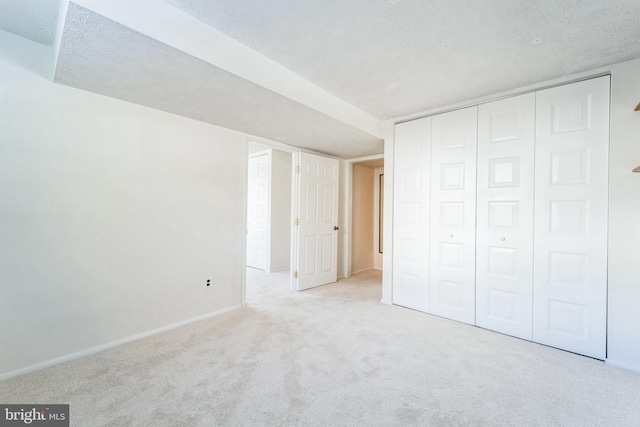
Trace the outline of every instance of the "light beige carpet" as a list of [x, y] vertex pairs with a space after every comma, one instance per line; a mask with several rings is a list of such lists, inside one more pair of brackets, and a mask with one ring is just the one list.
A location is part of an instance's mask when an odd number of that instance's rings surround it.
[[270, 275], [248, 269], [248, 308], [0, 383], [0, 403], [70, 403], [72, 425], [79, 426], [551, 426], [640, 426], [640, 375], [607, 366], [601, 362], [403, 308], [380, 304], [380, 273], [366, 272], [334, 284], [299, 293], [289, 292], [286, 272]]

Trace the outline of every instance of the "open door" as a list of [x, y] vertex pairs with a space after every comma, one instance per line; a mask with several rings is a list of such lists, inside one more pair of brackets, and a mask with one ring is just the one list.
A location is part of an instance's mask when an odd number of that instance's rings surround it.
[[296, 185], [299, 197], [295, 210], [296, 216], [294, 230], [294, 243], [295, 247], [294, 262], [294, 289], [299, 291], [337, 281], [338, 197], [338, 183], [339, 165], [337, 160], [302, 152], [298, 156], [299, 161], [296, 170]]

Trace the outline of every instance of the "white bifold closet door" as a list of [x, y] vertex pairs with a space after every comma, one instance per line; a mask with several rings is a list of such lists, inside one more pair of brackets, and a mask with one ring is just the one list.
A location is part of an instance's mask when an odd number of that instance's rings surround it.
[[535, 233], [534, 240], [534, 304], [533, 341], [601, 359], [606, 357], [607, 250], [609, 111], [610, 77], [598, 78], [537, 92]]
[[475, 324], [475, 243], [477, 108], [476, 106], [438, 115], [432, 117], [431, 175], [431, 242], [429, 293], [429, 313], [471, 324]]
[[399, 305], [423, 311], [428, 311], [429, 270], [429, 225], [431, 117], [395, 125], [394, 161], [394, 213], [393, 218], [394, 226], [393, 249], [393, 303]]
[[531, 93], [486, 104], [479, 106], [478, 123], [477, 209], [476, 325], [527, 340], [532, 340], [532, 326], [533, 236], [535, 94]]

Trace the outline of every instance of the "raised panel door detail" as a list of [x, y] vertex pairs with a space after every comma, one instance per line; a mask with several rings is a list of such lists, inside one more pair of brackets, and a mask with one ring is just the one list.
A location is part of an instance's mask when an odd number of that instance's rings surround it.
[[517, 325], [517, 294], [513, 292], [508, 292], [497, 289], [489, 289], [488, 300], [488, 311], [487, 316], [495, 320], [507, 322], [513, 325]]
[[309, 176], [319, 176], [320, 166], [318, 163], [308, 163], [305, 169], [305, 173]]
[[518, 222], [519, 216], [519, 201], [490, 201], [488, 205], [488, 209], [489, 229], [517, 228], [519, 226]]
[[555, 152], [551, 153], [551, 184], [556, 185], [585, 184], [589, 184], [589, 149], [585, 150], [579, 150], [563, 152]]
[[412, 263], [418, 263], [420, 259], [420, 241], [413, 239], [408, 239], [404, 238], [406, 239], [402, 239], [401, 245], [399, 245], [400, 250], [399, 257], [403, 260]]
[[439, 205], [441, 206], [440, 213], [440, 224], [442, 228], [453, 228], [458, 229], [464, 227], [464, 202], [443, 202]]
[[464, 189], [464, 170], [465, 166], [464, 163], [456, 163], [452, 164], [447, 164], [441, 165], [441, 190], [453, 190]]
[[430, 183], [431, 118], [425, 118], [396, 125], [393, 155], [394, 184], [393, 251], [392, 297], [395, 304], [427, 312], [429, 293], [429, 263]]
[[438, 287], [439, 293], [439, 305], [457, 311], [464, 311], [463, 302], [461, 295], [463, 283], [446, 280], [441, 280]]
[[501, 247], [489, 247], [489, 253], [488, 257], [489, 261], [488, 266], [488, 274], [492, 276], [499, 276], [517, 279], [517, 249]]
[[556, 102], [552, 103], [552, 134], [558, 134], [563, 133], [589, 130], [591, 121], [591, 95], [588, 95], [583, 98], [564, 102]]
[[582, 305], [563, 301], [549, 300], [549, 319], [548, 323], [549, 327], [548, 331], [553, 334], [560, 335], [566, 335], [583, 340], [586, 338], [586, 307]]
[[326, 165], [322, 168], [324, 172], [323, 177], [329, 179], [335, 179], [337, 170], [338, 169], [334, 166], [330, 166]]
[[477, 106], [438, 115], [432, 117], [431, 181], [430, 281], [431, 285], [430, 291], [429, 312], [436, 315], [471, 324], [475, 323], [475, 211], [477, 117]]
[[401, 179], [401, 189], [404, 191], [421, 191], [421, 167], [413, 167], [411, 168], [406, 168], [402, 170]]
[[535, 193], [534, 262], [534, 292], [533, 341], [601, 359], [606, 357], [607, 254], [608, 202], [609, 110], [609, 75], [537, 92], [535, 157], [536, 161]]
[[303, 152], [295, 154], [295, 159], [299, 164], [301, 173], [296, 173], [296, 187], [299, 194], [299, 202], [296, 207], [296, 216], [299, 220], [294, 232], [294, 251], [298, 253], [294, 268], [298, 273], [298, 277], [294, 279], [295, 289], [299, 291], [337, 281], [337, 230], [333, 229], [339, 225], [337, 217], [338, 207], [338, 160]]
[[550, 207], [551, 225], [550, 229], [551, 233], [560, 234], [587, 235], [588, 207], [588, 201], [582, 200], [576, 200], [574, 201], [550, 201]]
[[403, 290], [402, 291], [402, 296], [409, 298], [419, 298], [422, 293], [423, 293], [421, 284], [420, 275], [407, 273], [402, 272], [397, 275], [393, 285]]
[[533, 228], [535, 107], [535, 94], [527, 94], [480, 105], [478, 115], [478, 156], [476, 262], [476, 324], [484, 328], [525, 339], [532, 339]]
[[458, 270], [462, 270], [463, 245], [459, 244], [451, 243], [440, 243], [440, 262], [439, 264], [441, 268], [451, 269]]
[[421, 204], [414, 202], [406, 202], [400, 204], [400, 216], [403, 223], [407, 225], [413, 225], [415, 226], [420, 225], [421, 211]]
[[460, 115], [453, 112], [436, 116], [440, 125], [434, 129], [434, 142], [435, 140], [434, 149], [446, 150], [463, 149], [465, 146], [468, 138], [468, 134], [463, 127], [458, 126]]
[[333, 223], [337, 223], [337, 221], [334, 217], [334, 212], [338, 210], [334, 206], [334, 200], [337, 199], [334, 194], [337, 189], [332, 185], [323, 185], [323, 202], [322, 206], [323, 220], [325, 222], [330, 222], [333, 226]]
[[572, 286], [584, 288], [587, 286], [587, 255], [578, 253], [549, 252], [549, 284], [557, 286]]
[[517, 141], [520, 136], [520, 132], [521, 109], [516, 108], [511, 110], [495, 113], [489, 115], [489, 138], [488, 142], [493, 143], [497, 143], [513, 141]]
[[489, 187], [495, 188], [500, 187], [517, 187], [519, 184], [519, 177], [520, 173], [519, 168], [519, 158], [515, 157], [510, 158], [492, 159], [489, 162]]
[[305, 218], [307, 222], [317, 222], [317, 212], [318, 194], [318, 190], [319, 185], [316, 183], [311, 183], [306, 185], [306, 199], [303, 201], [306, 205], [306, 216]]
[[300, 273], [305, 276], [312, 275], [316, 274], [316, 258], [317, 242], [318, 238], [314, 235], [309, 236], [305, 236], [304, 241], [304, 270]]
[[321, 266], [321, 271], [324, 273], [329, 272], [332, 270], [334, 263], [332, 254], [332, 250], [334, 237], [333, 233], [331, 234], [326, 234], [322, 235], [321, 240], [322, 244], [321, 249], [322, 256], [320, 264]]

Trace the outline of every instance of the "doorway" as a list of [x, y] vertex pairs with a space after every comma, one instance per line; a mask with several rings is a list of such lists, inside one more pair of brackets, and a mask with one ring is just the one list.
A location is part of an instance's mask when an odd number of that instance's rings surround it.
[[350, 269], [352, 275], [369, 270], [382, 270], [383, 244], [384, 235], [382, 226], [384, 215], [384, 158], [353, 163], [351, 177], [351, 222], [352, 226], [351, 239], [351, 255]]
[[250, 142], [248, 146], [247, 231], [246, 265], [267, 272], [285, 271], [290, 269], [291, 227], [292, 185], [291, 169], [292, 157], [290, 153], [255, 143]]

